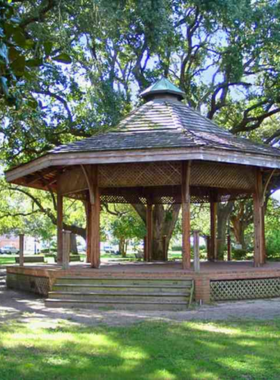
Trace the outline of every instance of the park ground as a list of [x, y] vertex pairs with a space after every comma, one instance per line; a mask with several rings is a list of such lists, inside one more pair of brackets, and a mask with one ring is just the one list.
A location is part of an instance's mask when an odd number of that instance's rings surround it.
[[75, 380], [92, 379], [156, 379], [160, 380], [199, 379], [280, 379], [280, 299], [234, 302], [197, 307], [185, 312], [146, 312], [99, 310], [74, 310], [45, 308], [43, 299], [31, 294], [5, 289], [5, 269], [0, 270], [0, 380], [41, 379]]

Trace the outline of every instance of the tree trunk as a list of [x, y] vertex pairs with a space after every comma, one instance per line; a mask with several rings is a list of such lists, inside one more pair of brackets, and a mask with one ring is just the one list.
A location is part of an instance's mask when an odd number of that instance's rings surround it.
[[125, 240], [122, 236], [119, 241], [119, 251], [122, 257], [126, 257], [125, 242]]
[[[153, 232], [152, 253], [151, 257], [152, 261], [166, 261], [166, 256], [164, 250], [164, 236], [166, 236], [166, 249], [168, 253], [168, 251], [170, 240], [178, 218], [179, 213], [181, 206], [180, 204], [176, 204], [167, 209], [161, 204], [155, 204], [153, 211]], [[141, 218], [146, 225], [146, 209], [144, 205], [138, 204], [133, 204], [133, 206]]]
[[70, 239], [70, 252], [73, 254], [78, 254], [77, 243], [76, 238], [76, 234], [72, 233], [71, 232]]
[[234, 221], [234, 223], [231, 219], [233, 226], [233, 231], [236, 242], [236, 243], [241, 245], [244, 250], [247, 248], [245, 241], [245, 230], [247, 226], [241, 221]]
[[220, 203], [218, 203], [217, 219], [217, 255], [216, 259], [219, 260], [224, 260], [224, 252], [226, 248], [226, 239], [227, 223], [231, 212], [234, 206], [234, 202], [230, 201], [232, 202], [229, 202], [224, 205]]

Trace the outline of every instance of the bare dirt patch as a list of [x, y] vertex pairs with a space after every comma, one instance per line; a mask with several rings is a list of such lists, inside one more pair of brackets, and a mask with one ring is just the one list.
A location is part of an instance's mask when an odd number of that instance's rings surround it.
[[94, 310], [57, 308], [46, 308], [44, 304], [44, 299], [32, 294], [11, 290], [6, 288], [4, 271], [0, 271], [0, 324], [10, 321], [25, 323], [41, 324], [45, 326], [54, 326], [62, 320], [66, 320], [70, 322], [90, 326], [95, 325], [106, 324], [112, 326], [127, 325], [147, 320], [152, 321], [200, 321], [237, 320], [235, 319], [246, 320], [250, 319], [263, 320], [268, 320], [280, 317], [280, 298], [263, 300], [228, 302], [219, 303], [212, 305], [197, 306], [187, 311], [179, 312], [153, 311], [130, 311], [108, 310]]

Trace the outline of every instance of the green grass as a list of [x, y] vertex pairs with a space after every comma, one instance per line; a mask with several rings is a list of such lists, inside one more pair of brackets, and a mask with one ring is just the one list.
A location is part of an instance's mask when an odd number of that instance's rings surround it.
[[3, 257], [0, 256], [0, 266], [3, 265], [11, 264], [15, 264], [15, 257], [17, 256], [8, 256], [10, 257], [4, 256], [5, 257], [1, 256]]
[[272, 322], [219, 322], [215, 323], [191, 322], [179, 323], [145, 322], [128, 327], [81, 327], [62, 321], [57, 327], [43, 327], [35, 322], [29, 324], [11, 323], [0, 327], [0, 380], [41, 379], [75, 380], [96, 379], [117, 380], [130, 379], [144, 380], [209, 379], [280, 379], [280, 319]]

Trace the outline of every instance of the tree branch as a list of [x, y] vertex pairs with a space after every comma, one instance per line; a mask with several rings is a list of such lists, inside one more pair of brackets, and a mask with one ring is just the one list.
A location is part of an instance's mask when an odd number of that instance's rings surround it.
[[27, 18], [20, 23], [20, 27], [24, 28], [30, 24], [36, 22], [43, 22], [45, 18], [47, 13], [58, 4], [56, 0], [48, 0], [46, 6], [41, 8], [40, 11], [39, 9], [36, 16], [32, 16], [28, 18]]

